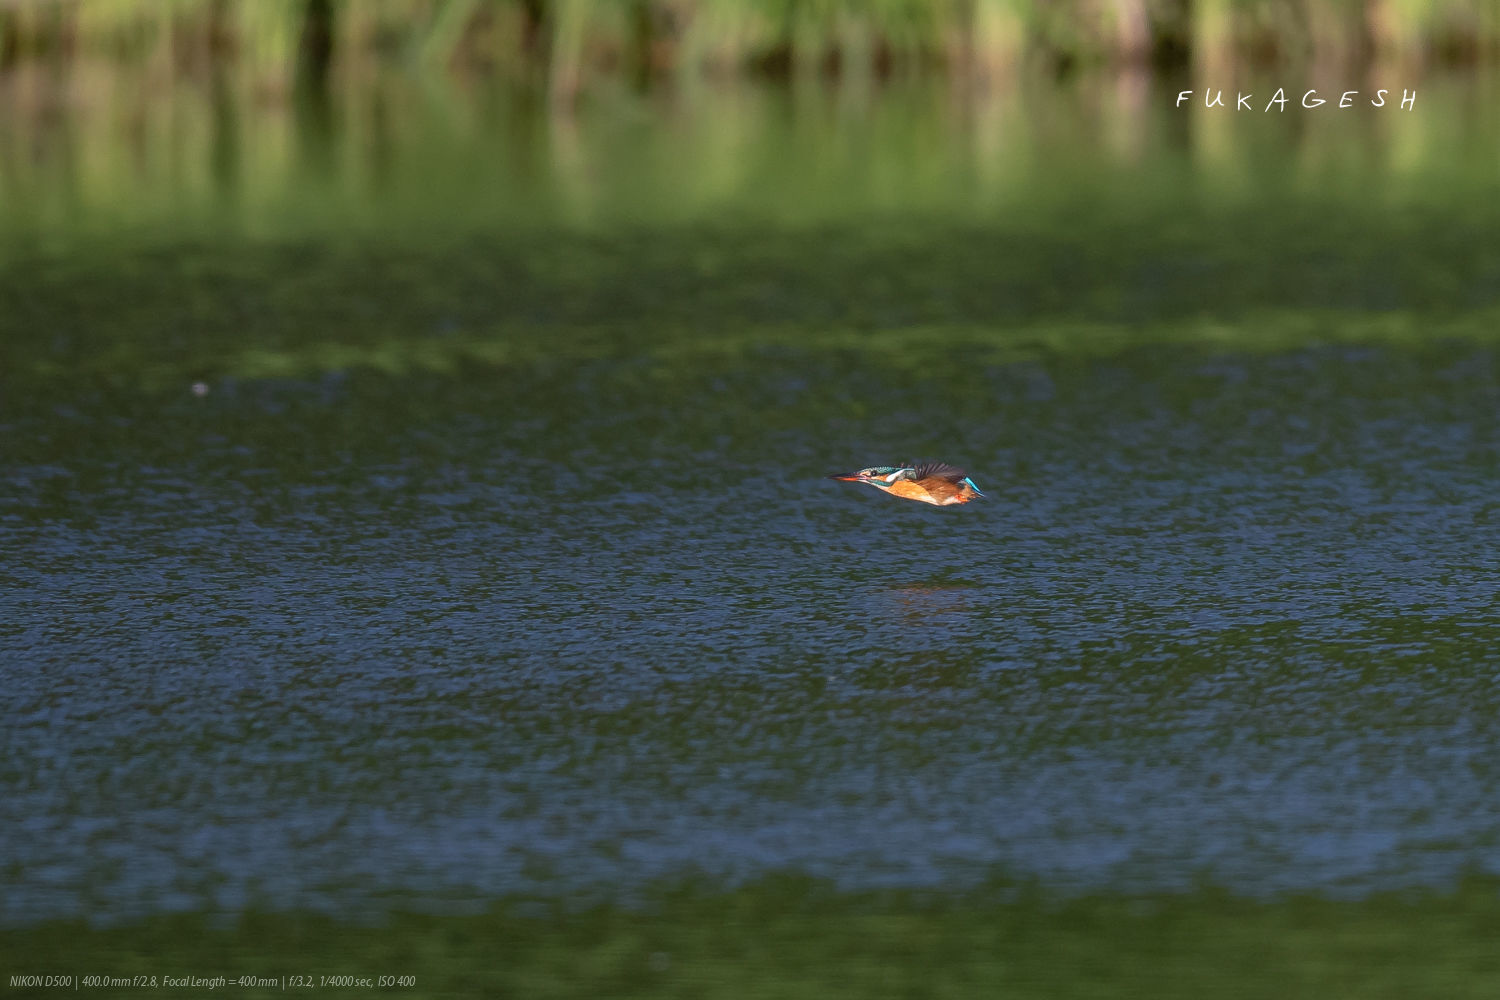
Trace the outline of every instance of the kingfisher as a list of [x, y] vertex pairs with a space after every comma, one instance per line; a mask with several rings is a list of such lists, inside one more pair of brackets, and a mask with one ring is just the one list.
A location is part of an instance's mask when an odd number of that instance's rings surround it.
[[853, 474], [831, 475], [828, 479], [867, 483], [895, 496], [940, 506], [964, 504], [984, 495], [963, 469], [942, 462], [920, 462], [905, 466], [882, 466], [867, 468]]

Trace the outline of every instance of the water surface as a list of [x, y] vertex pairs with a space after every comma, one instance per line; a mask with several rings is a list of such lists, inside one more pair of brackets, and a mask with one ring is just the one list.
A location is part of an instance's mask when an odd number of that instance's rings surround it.
[[[352, 227], [294, 211], [340, 174], [258, 173], [285, 214], [213, 237], [214, 197], [186, 197], [179, 214], [148, 191], [128, 223], [99, 234], [94, 212], [53, 239], [16, 207], [0, 319], [0, 827], [0, 920], [12, 925], [78, 916], [113, 923], [170, 913], [464, 911], [519, 897], [629, 905], [682, 881], [723, 891], [772, 876], [809, 876], [842, 891], [1029, 886], [1057, 896], [1221, 890], [1238, 897], [1450, 889], [1468, 874], [1500, 875], [1497, 666], [1500, 249], [1494, 240], [1492, 129], [1460, 163], [1431, 155], [1403, 174], [1385, 147], [1330, 171], [1216, 167], [1196, 138], [1042, 180], [908, 184], [894, 137], [833, 170], [860, 181], [836, 210], [781, 218], [756, 173], [654, 214], [631, 194], [667, 190], [706, 162], [635, 164], [638, 185], [588, 182], [560, 201], [544, 185], [484, 203], [461, 225], [455, 200], [414, 226], [415, 181]], [[823, 476], [917, 456], [963, 463], [989, 496], [963, 509], [931, 510]], [[820, 163], [827, 144], [771, 130], [794, 164]], [[929, 163], [980, 163], [960, 128]], [[1064, 141], [1025, 131], [1011, 168]], [[1240, 138], [1288, 153], [1322, 149], [1319, 138]], [[814, 205], [820, 182], [792, 186], [790, 205]], [[1184, 124], [1163, 111], [1141, 113], [1162, 135]], [[582, 120], [581, 149], [615, 133]], [[491, 124], [523, 150], [528, 132]], [[1084, 128], [1072, 148], [1099, 152]]]

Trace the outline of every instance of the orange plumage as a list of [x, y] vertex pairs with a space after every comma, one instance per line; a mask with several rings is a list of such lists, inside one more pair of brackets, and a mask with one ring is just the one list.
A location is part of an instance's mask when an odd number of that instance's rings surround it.
[[836, 480], [862, 482], [899, 497], [938, 506], [965, 504], [984, 495], [962, 469], [942, 463], [924, 462], [906, 466], [872, 467], [850, 475], [835, 475], [828, 477]]

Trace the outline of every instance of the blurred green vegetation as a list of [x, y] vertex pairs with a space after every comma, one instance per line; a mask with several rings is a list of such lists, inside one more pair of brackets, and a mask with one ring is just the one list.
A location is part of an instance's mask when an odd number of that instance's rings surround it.
[[[540, 255], [558, 228], [772, 225], [804, 229], [857, 224], [897, 229], [915, 217], [1071, 232], [1085, 243], [1096, 220], [1128, 211], [1168, 231], [1180, 230], [1197, 209], [1229, 207], [1251, 218], [1298, 204], [1344, 204], [1355, 216], [1408, 210], [1427, 202], [1462, 216], [1493, 204], [1500, 79], [1460, 73], [1421, 80], [1416, 111], [1369, 108], [1241, 114], [1174, 107], [1175, 84], [1100, 76], [961, 95], [933, 80], [890, 86], [869, 97], [822, 85], [710, 87], [661, 99], [602, 90], [574, 114], [551, 114], [548, 103], [511, 84], [462, 87], [449, 75], [387, 71], [332, 81], [321, 99], [267, 101], [252, 82], [233, 74], [179, 86], [146, 69], [87, 63], [56, 79], [44, 63], [30, 63], [0, 82], [0, 259], [42, 251], [118, 252], [133, 245], [192, 242], [216, 246], [244, 238], [404, 241], [529, 229]], [[1262, 79], [1244, 85], [1262, 98], [1288, 82]], [[1319, 84], [1328, 95], [1343, 84]]]
[[[117, 927], [54, 923], [0, 932], [7, 974], [258, 976], [415, 976], [414, 987], [373, 991], [398, 996], [794, 998], [974, 997], [1041, 998], [1362, 998], [1490, 998], [1500, 991], [1500, 908], [1494, 883], [1476, 879], [1448, 893], [1391, 893], [1356, 902], [1307, 897], [1265, 901], [1237, 899], [1209, 890], [1174, 896], [1053, 899], [1024, 889], [976, 893], [965, 899], [910, 892], [838, 892], [821, 883], [782, 877], [726, 893], [669, 890], [635, 908], [514, 902], [478, 916], [407, 915], [367, 927], [310, 914], [251, 914], [226, 923], [202, 914], [159, 916]], [[236, 996], [280, 993], [231, 986]]]
[[332, 58], [391, 57], [537, 78], [564, 96], [578, 91], [595, 75], [620, 76], [638, 82], [706, 73], [827, 74], [859, 79], [939, 69], [967, 76], [1002, 77], [1037, 63], [1054, 69], [1111, 64], [1275, 65], [1316, 59], [1354, 65], [1389, 60], [1408, 65], [1461, 64], [1493, 60], [1500, 51], [1500, 10], [1486, 0], [1139, 0], [1039, 2], [1032, 0], [507, 0], [490, 3], [473, 0], [14, 0], [0, 7], [0, 69], [37, 54], [101, 55], [189, 68], [225, 58], [238, 60], [269, 77], [316, 69]]

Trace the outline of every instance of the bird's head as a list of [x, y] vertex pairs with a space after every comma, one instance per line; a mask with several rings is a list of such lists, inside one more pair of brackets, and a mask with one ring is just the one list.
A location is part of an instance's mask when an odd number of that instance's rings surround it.
[[914, 470], [909, 467], [888, 467], [883, 466], [866, 468], [852, 474], [837, 474], [827, 477], [832, 480], [862, 482], [883, 489], [889, 489], [894, 483], [903, 479], [913, 478]]

